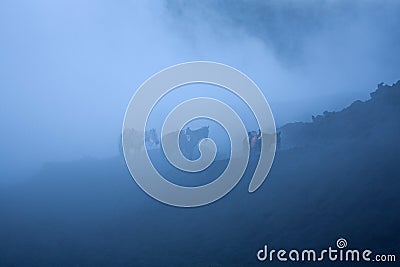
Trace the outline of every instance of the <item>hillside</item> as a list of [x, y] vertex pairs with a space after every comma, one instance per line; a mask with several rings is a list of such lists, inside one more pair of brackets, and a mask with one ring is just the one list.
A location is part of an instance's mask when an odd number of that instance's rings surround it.
[[353, 142], [357, 139], [367, 141], [374, 138], [374, 142], [386, 142], [390, 140], [396, 140], [400, 134], [400, 80], [396, 84], [390, 85], [379, 84], [375, 92], [371, 93], [371, 98], [366, 101], [355, 101], [348, 107], [338, 112], [331, 112], [325, 111], [323, 115], [313, 116], [310, 123], [299, 122], [286, 124], [277, 131], [281, 131], [281, 149], [287, 149], [295, 147], [314, 146]]
[[[366, 248], [383, 253], [397, 253], [400, 249], [400, 236], [398, 232], [400, 203], [400, 145], [398, 141], [399, 132], [400, 82], [391, 86], [380, 85], [367, 102], [356, 101], [349, 107], [339, 112], [317, 116], [312, 123], [292, 123], [281, 128], [283, 149], [278, 151], [271, 171], [263, 185], [252, 195], [246, 191], [257, 161], [252, 159], [242, 180], [233, 191], [219, 201], [203, 207], [190, 209], [176, 208], [161, 204], [146, 195], [132, 180], [121, 157], [102, 160], [88, 159], [71, 162], [46, 164], [29, 182], [6, 190], [0, 187], [0, 266], [260, 266], [255, 257], [257, 251], [266, 244], [275, 248], [307, 248], [324, 249], [328, 246], [334, 246], [339, 237], [347, 238], [351, 248]], [[337, 262], [323, 262], [317, 266], [339, 266]], [[227, 162], [215, 162], [217, 171]], [[189, 178], [183, 172], [181, 180]], [[397, 266], [386, 262], [384, 266]]]

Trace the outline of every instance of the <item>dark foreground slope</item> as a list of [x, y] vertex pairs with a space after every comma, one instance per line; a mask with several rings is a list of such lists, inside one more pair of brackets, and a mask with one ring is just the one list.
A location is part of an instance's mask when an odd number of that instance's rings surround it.
[[[339, 236], [346, 238], [351, 248], [370, 249], [378, 253], [396, 253], [399, 261], [400, 239], [399, 231], [400, 219], [400, 169], [399, 120], [400, 110], [399, 83], [393, 87], [381, 86], [370, 101], [358, 102], [341, 112], [316, 118], [313, 123], [288, 125], [282, 128], [282, 144], [291, 144], [278, 153], [272, 169], [267, 179], [259, 190], [252, 194], [246, 192], [256, 160], [252, 158], [245, 176], [234, 190], [221, 200], [205, 207], [190, 209], [175, 208], [160, 204], [143, 193], [131, 179], [121, 158], [105, 160], [84, 160], [75, 162], [47, 164], [30, 182], [16, 188], [0, 189], [0, 266], [263, 266], [291, 266], [291, 263], [258, 263], [255, 254], [265, 243], [276, 249], [307, 248], [324, 249], [334, 245]], [[338, 266], [342, 264], [327, 262], [317, 265]], [[347, 263], [342, 266], [363, 266], [363, 263]], [[384, 266], [398, 266], [386, 262]], [[293, 263], [297, 267], [303, 263]]]

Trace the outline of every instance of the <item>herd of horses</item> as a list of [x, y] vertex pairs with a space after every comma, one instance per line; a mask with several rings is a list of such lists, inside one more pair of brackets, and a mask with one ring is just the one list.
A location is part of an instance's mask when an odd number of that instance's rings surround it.
[[[178, 142], [180, 150], [185, 157], [191, 160], [195, 159], [196, 155], [199, 155], [199, 144], [201, 140], [209, 137], [209, 126], [205, 126], [194, 130], [189, 127], [178, 132], [168, 134], [162, 137], [162, 142], [176, 142], [176, 138], [178, 135]], [[125, 140], [125, 149], [129, 148], [127, 152], [134, 150], [160, 148], [160, 141], [155, 129], [152, 129], [145, 131], [144, 136], [145, 141], [143, 144], [143, 133], [140, 132], [134, 129], [126, 129], [123, 134]], [[266, 146], [270, 147], [274, 141], [273, 134], [263, 133], [260, 131], [252, 131], [248, 132], [248, 139], [243, 140], [244, 144], [248, 142], [250, 149], [250, 153], [258, 153], [261, 149], [261, 142], [264, 141]], [[275, 140], [278, 148], [280, 143], [280, 132], [275, 135]]]

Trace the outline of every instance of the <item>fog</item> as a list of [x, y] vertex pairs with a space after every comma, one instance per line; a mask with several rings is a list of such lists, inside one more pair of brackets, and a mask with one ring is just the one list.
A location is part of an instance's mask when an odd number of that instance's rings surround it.
[[[62, 1], [0, 1], [0, 119], [1, 125], [0, 152], [0, 266], [254, 266], [262, 264], [256, 259], [257, 251], [268, 245], [268, 250], [291, 249], [336, 249], [339, 238], [349, 241], [346, 253], [355, 249], [372, 250], [370, 265], [377, 255], [395, 255], [400, 249], [400, 237], [398, 233], [400, 202], [400, 142], [400, 53], [400, 1], [210, 1]], [[268, 133], [258, 132], [258, 125], [250, 109], [236, 96], [217, 86], [202, 84], [192, 84], [178, 87], [160, 100], [150, 114], [147, 123], [148, 154], [159, 175], [174, 184], [193, 187], [211, 183], [223, 175], [230, 163], [246, 167], [234, 188], [218, 201], [196, 208], [179, 208], [164, 204], [149, 196], [132, 177], [123, 156], [121, 135], [125, 111], [133, 94], [150, 76], [171, 65], [194, 60], [221, 62], [242, 71], [260, 87], [269, 103], [278, 129], [276, 151]], [[194, 97], [212, 97], [228, 104], [242, 119], [249, 134], [248, 141], [243, 131], [243, 147], [250, 146], [249, 157], [229, 159], [228, 134], [215, 122], [205, 119], [190, 122], [191, 131], [166, 136], [165, 140], [177, 139], [183, 155], [189, 159], [200, 157], [199, 142], [208, 136], [217, 142], [218, 152], [214, 162], [204, 170], [194, 173], [175, 168], [166, 159], [153, 128], [159, 133], [166, 116], [180, 103]], [[262, 147], [276, 152], [271, 169], [262, 185], [254, 193], [248, 193], [255, 171], [260, 162]], [[143, 151], [142, 133], [135, 132], [135, 124], [123, 134], [126, 155], [139, 155]], [[133, 164], [144, 169], [143, 179], [150, 177], [149, 167], [134, 159]], [[325, 258], [318, 266], [335, 266], [339, 263]], [[276, 266], [281, 264], [275, 260], [264, 264]], [[386, 262], [385, 266], [397, 266], [398, 262]], [[151, 187], [158, 192], [165, 192], [164, 188]]]
[[0, 183], [5, 182], [38, 169], [45, 162], [72, 160], [84, 157], [103, 158], [118, 154], [118, 141], [125, 109], [134, 91], [151, 75], [171, 65], [191, 60], [210, 60], [230, 65], [242, 71], [257, 83], [269, 101], [278, 126], [294, 121], [305, 121], [325, 110], [339, 110], [356, 99], [365, 99], [380, 81], [391, 83], [399, 79], [400, 20], [398, 16], [399, 4], [393, 1], [355, 1], [350, 4], [345, 1], [302, 2], [290, 1], [275, 1], [267, 4], [255, 1], [202, 1], [197, 3], [180, 1], [125, 1], [121, 2], [91, 1], [1, 1], [0, 6], [0, 109], [1, 133]]

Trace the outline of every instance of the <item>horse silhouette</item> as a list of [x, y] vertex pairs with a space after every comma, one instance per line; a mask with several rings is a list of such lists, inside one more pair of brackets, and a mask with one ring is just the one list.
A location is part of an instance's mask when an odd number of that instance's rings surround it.
[[[141, 150], [145, 148], [144, 144], [145, 144], [147, 148], [157, 147], [160, 144], [157, 133], [155, 129], [146, 130], [144, 135], [142, 131], [139, 131], [132, 128], [126, 128], [128, 129], [124, 129], [123, 136], [125, 140], [125, 148], [127, 152]], [[120, 150], [122, 154], [122, 143], [120, 143]], [[143, 138], [145, 139], [145, 143], [143, 143]]]
[[125, 152], [129, 152], [141, 150], [144, 148], [143, 143], [143, 139], [144, 137], [142, 132], [134, 129], [132, 128], [126, 128], [128, 129], [124, 129], [123, 133], [124, 143], [125, 147], [124, 145]]
[[275, 135], [276, 148], [279, 149], [281, 140], [280, 132], [276, 133], [262, 133], [259, 129], [257, 133], [257, 131], [252, 131], [248, 132], [248, 138], [244, 140], [243, 141], [244, 147], [246, 147], [248, 142], [250, 149], [250, 153], [255, 154], [253, 153], [258, 154], [261, 150], [261, 145], [263, 141], [267, 149], [270, 149], [273, 144], [274, 136]]
[[187, 153], [183, 155], [191, 160], [193, 160], [195, 155], [199, 155], [200, 153], [198, 145], [201, 140], [205, 138], [208, 138], [209, 132], [209, 126], [205, 127], [202, 127], [196, 130], [192, 130], [188, 127], [185, 132], [186, 136], [186, 140], [180, 136], [179, 144], [182, 150], [186, 152]]
[[199, 148], [198, 146], [200, 141], [205, 138], [208, 138], [209, 132], [209, 126], [205, 126], [195, 130], [192, 130], [189, 126], [184, 130], [177, 132], [167, 134], [162, 137], [162, 142], [165, 143], [176, 142], [176, 136], [178, 133], [178, 140], [179, 148], [181, 152], [186, 158], [190, 160], [194, 160], [196, 156], [200, 154]]
[[154, 128], [145, 132], [145, 140], [146, 146], [149, 148], [156, 147], [160, 144], [156, 130]]

